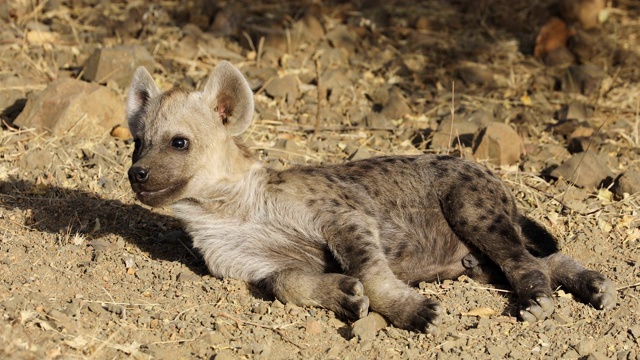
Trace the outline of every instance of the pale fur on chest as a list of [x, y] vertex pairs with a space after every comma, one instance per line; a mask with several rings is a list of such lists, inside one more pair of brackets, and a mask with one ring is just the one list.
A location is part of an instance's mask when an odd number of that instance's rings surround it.
[[284, 200], [280, 197], [265, 190], [266, 178], [266, 169], [258, 167], [252, 170], [243, 180], [228, 186], [208, 189], [208, 199], [187, 200], [176, 203], [172, 207], [176, 215], [182, 220], [193, 239], [194, 247], [201, 252], [209, 269], [214, 276], [235, 278], [250, 282], [257, 282], [276, 272], [286, 268], [294, 257], [322, 268], [325, 262], [318, 254], [325, 245], [320, 229], [314, 221], [314, 215], [303, 209], [302, 202]]

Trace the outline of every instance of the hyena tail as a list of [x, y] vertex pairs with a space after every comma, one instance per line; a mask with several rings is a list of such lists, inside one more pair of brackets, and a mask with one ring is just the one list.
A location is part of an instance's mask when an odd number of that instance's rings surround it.
[[540, 258], [549, 256], [559, 251], [557, 239], [547, 230], [540, 224], [520, 214], [519, 222], [525, 242], [525, 246], [530, 253], [535, 256]]

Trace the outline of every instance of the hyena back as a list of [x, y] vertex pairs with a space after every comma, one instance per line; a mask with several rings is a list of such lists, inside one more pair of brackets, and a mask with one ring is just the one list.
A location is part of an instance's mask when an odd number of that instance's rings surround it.
[[558, 252], [555, 240], [544, 228], [519, 213], [513, 197], [501, 181], [480, 165], [454, 157], [433, 155], [382, 157], [326, 166], [303, 166], [277, 171], [266, 167], [254, 158], [236, 137], [248, 128], [253, 118], [253, 95], [241, 73], [228, 62], [221, 62], [213, 71], [201, 92], [187, 92], [177, 89], [162, 93], [145, 68], [139, 68], [133, 79], [127, 102], [127, 118], [136, 143], [129, 175], [132, 189], [143, 203], [153, 206], [170, 205], [182, 221], [213, 275], [240, 279], [266, 289], [283, 302], [324, 307], [347, 319], [360, 319], [371, 309], [385, 316], [396, 326], [410, 330], [432, 332], [438, 324], [441, 309], [438, 303], [421, 295], [409, 286], [421, 282], [456, 278], [463, 274], [481, 280], [505, 279], [515, 290], [520, 319], [531, 321], [543, 319], [553, 312], [552, 288], [561, 286], [598, 309], [608, 309], [616, 304], [616, 293], [612, 282], [599, 273], [587, 269], [574, 260]]

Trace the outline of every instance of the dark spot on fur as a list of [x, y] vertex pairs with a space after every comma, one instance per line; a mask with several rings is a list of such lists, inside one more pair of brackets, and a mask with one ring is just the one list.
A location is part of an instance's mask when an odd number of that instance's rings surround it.
[[384, 158], [383, 162], [388, 163], [393, 163], [397, 160], [395, 158], [387, 157], [388, 158]]
[[351, 224], [347, 226], [344, 231], [349, 235], [350, 234], [355, 234], [358, 229], [358, 226], [353, 224]]
[[484, 208], [484, 201], [481, 199], [477, 199], [474, 203], [474, 207], [479, 208], [479, 209]]
[[318, 201], [314, 199], [311, 199], [307, 200], [307, 206], [309, 207], [313, 207], [317, 202]]
[[408, 243], [406, 242], [400, 242], [395, 252], [395, 257], [398, 258], [402, 257], [408, 247]]
[[485, 176], [486, 175], [482, 172], [483, 171], [477, 168], [473, 168], [473, 173], [479, 178], [484, 178]]
[[324, 173], [323, 176], [327, 181], [331, 182], [331, 183], [335, 181], [334, 177], [332, 175]]
[[346, 163], [345, 166], [351, 168], [357, 165], [356, 164], [355, 162], [348, 162], [350, 163]]
[[507, 205], [508, 201], [508, 197], [505, 195], [504, 194], [501, 198], [502, 203], [505, 205]]
[[484, 214], [483, 214], [479, 216], [479, 220], [484, 222], [485, 221], [489, 218]]
[[458, 221], [458, 225], [462, 227], [466, 227], [468, 225], [468, 221], [465, 219], [461, 219]]
[[371, 171], [374, 167], [370, 164], [371, 163], [365, 162], [361, 164], [360, 168], [366, 171]]
[[388, 170], [387, 166], [382, 165], [379, 168], [383, 173], [388, 174], [389, 172], [389, 168]]
[[383, 249], [385, 255], [389, 255], [391, 252], [392, 248], [386, 245], [385, 245]]
[[510, 238], [512, 234], [510, 227], [504, 226], [500, 229], [499, 234], [504, 237]]
[[473, 185], [469, 187], [469, 189], [474, 192], [478, 192], [479, 190], [477, 186]]
[[438, 155], [436, 158], [440, 161], [451, 161], [456, 160], [456, 158], [448, 155]]
[[269, 179], [268, 184], [275, 185], [279, 185], [285, 182], [285, 181], [283, 178], [282, 173], [276, 173], [274, 179], [273, 175], [270, 180]]
[[488, 231], [491, 233], [495, 233], [497, 229], [497, 225], [496, 227], [495, 223], [493, 223], [488, 227]]
[[336, 199], [332, 199], [331, 201], [331, 205], [335, 207], [339, 207], [341, 205], [340, 202]]
[[471, 176], [470, 175], [465, 173], [461, 173], [460, 175], [459, 173], [460, 180], [461, 180], [465, 182], [471, 182], [473, 180]]

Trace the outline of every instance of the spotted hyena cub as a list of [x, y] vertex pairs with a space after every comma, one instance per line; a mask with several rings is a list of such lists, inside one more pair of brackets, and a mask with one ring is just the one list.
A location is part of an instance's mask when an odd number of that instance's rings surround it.
[[213, 276], [237, 278], [266, 289], [281, 301], [304, 306], [322, 306], [347, 319], [359, 319], [372, 310], [385, 316], [397, 327], [418, 331], [434, 331], [442, 311], [438, 304], [410, 287], [422, 281], [454, 279], [464, 274], [476, 279], [492, 281], [504, 279], [512, 286], [517, 296], [518, 316], [527, 322], [543, 319], [553, 313], [552, 289], [560, 286], [598, 309], [608, 309], [616, 304], [616, 293], [612, 282], [596, 271], [588, 270], [573, 259], [559, 253], [554, 239], [544, 228], [519, 213], [513, 197], [503, 183], [483, 166], [454, 157], [433, 155], [380, 157], [328, 166], [300, 166], [281, 171], [270, 169], [257, 161], [238, 138], [250, 125], [253, 115], [253, 95], [243, 75], [228, 62], [221, 62], [213, 71], [201, 92], [188, 92], [178, 89], [161, 92], [149, 73], [142, 67], [135, 73], [127, 101], [127, 118], [135, 140], [133, 164], [128, 173], [131, 185], [139, 200], [150, 206], [170, 205], [185, 226]]

